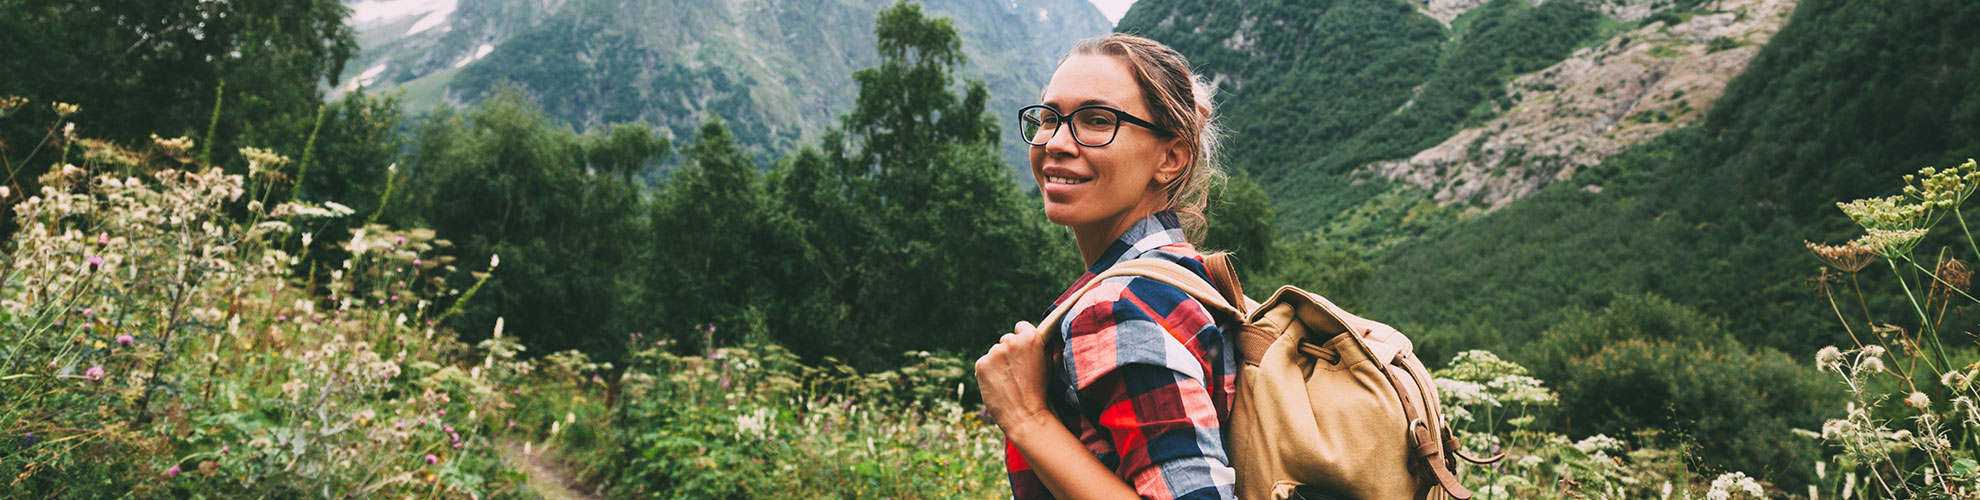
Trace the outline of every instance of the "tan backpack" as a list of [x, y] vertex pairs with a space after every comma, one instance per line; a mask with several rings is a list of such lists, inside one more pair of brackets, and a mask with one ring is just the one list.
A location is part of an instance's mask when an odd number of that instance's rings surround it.
[[[1463, 453], [1441, 414], [1431, 376], [1414, 354], [1409, 340], [1390, 326], [1347, 313], [1323, 297], [1286, 285], [1261, 304], [1244, 297], [1226, 254], [1205, 257], [1214, 285], [1175, 263], [1160, 259], [1136, 259], [1120, 263], [1088, 282], [1088, 287], [1115, 276], [1142, 276], [1180, 288], [1214, 312], [1240, 320], [1235, 343], [1241, 360], [1225, 444], [1237, 476], [1236, 492], [1240, 499], [1332, 498], [1366, 500], [1469, 499], [1473, 493], [1457, 481], [1453, 456], [1477, 463], [1491, 463], [1504, 455], [1480, 460]], [[1041, 325], [1050, 334], [1086, 288], [1065, 300]], [[1226, 320], [1226, 335], [1232, 335], [1231, 323]]]

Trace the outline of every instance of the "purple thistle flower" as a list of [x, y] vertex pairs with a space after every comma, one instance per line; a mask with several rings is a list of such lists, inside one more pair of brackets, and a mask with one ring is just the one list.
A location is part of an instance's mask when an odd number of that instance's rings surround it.
[[165, 471], [165, 476], [168, 478], [175, 478], [182, 471], [178, 465], [174, 465]]
[[91, 271], [97, 271], [104, 263], [103, 257], [92, 255], [87, 257], [86, 261]]
[[134, 337], [128, 334], [120, 334], [116, 339], [117, 343], [125, 346], [129, 346], [134, 344]]
[[106, 374], [104, 369], [99, 365], [92, 367], [85, 371], [84, 376], [87, 379], [94, 382], [102, 380]]
[[437, 464], [438, 460], [437, 456], [433, 454], [427, 454], [425, 457], [426, 462], [430, 465]]

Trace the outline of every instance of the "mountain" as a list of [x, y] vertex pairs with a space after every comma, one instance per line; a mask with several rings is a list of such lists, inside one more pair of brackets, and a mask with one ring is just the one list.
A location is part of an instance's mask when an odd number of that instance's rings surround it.
[[[1174, 45], [1220, 83], [1230, 163], [1248, 171], [1272, 197], [1284, 232], [1305, 236], [1276, 247], [1305, 253], [1286, 260], [1323, 263], [1304, 276], [1363, 275], [1325, 293], [1357, 302], [1366, 314], [1412, 333], [1418, 355], [1434, 362], [1471, 348], [1499, 352], [1560, 389], [1561, 405], [1549, 425], [1571, 435], [1631, 435], [1647, 443], [1680, 444], [1707, 469], [1742, 470], [1792, 491], [1817, 477], [1810, 465], [1832, 451], [1792, 433], [1843, 415], [1836, 380], [1805, 362], [1817, 348], [1853, 345], [1838, 316], [1864, 336], [1874, 324], [1921, 329], [1902, 282], [1917, 286], [1929, 269], [1897, 274], [1880, 264], [1843, 280], [1861, 279], [1862, 303], [1803, 247], [1803, 241], [1841, 243], [1862, 234], [1835, 203], [1900, 192], [1902, 175], [1980, 155], [1980, 31], [1980, 4], [1962, 0], [1916, 0], [1902, 3], [1817, 0], [1613, 1], [1335, 0], [1230, 4], [1143, 0], [1118, 25]], [[1956, 226], [1939, 230], [1918, 247], [1923, 267], [1940, 251], [1968, 260], [1971, 248]], [[1954, 308], [1944, 328], [1966, 321]]]
[[1703, 116], [1728, 80], [1739, 74], [1794, 8], [1791, 0], [1656, 1], [1510, 0], [1347, 0], [1213, 4], [1167, 0], [1143, 0], [1127, 13], [1118, 29], [1165, 41], [1184, 53], [1219, 85], [1223, 118], [1230, 133], [1226, 161], [1253, 174], [1277, 204], [1283, 233], [1318, 233], [1378, 248], [1401, 241], [1439, 223], [1502, 207], [1550, 183], [1570, 179], [1577, 170]]
[[[369, 0], [352, 3], [363, 52], [350, 66], [342, 90], [363, 86], [404, 90], [408, 107], [416, 111], [440, 104], [472, 102], [504, 82], [519, 84], [553, 115], [583, 130], [636, 119], [658, 124], [680, 141], [710, 111], [726, 118], [742, 143], [758, 147], [759, 156], [774, 155], [819, 136], [830, 121], [853, 103], [852, 71], [878, 63], [872, 19], [890, 0], [660, 0], [498, 0], [460, 3], [454, 0]], [[922, 3], [931, 15], [952, 18], [969, 59], [964, 74], [986, 82], [993, 95], [991, 113], [1005, 113], [1034, 101], [1058, 59], [1074, 40], [1106, 33], [1112, 26], [1090, 3], [1041, 0], [932, 0]], [[1024, 151], [1013, 144], [1006, 153], [1017, 164]]]

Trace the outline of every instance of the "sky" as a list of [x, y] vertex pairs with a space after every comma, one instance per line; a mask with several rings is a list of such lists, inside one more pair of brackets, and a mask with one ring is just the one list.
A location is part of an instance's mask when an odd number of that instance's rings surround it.
[[1100, 10], [1111, 23], [1118, 24], [1120, 19], [1128, 9], [1136, 0], [1089, 0], [1092, 4]]

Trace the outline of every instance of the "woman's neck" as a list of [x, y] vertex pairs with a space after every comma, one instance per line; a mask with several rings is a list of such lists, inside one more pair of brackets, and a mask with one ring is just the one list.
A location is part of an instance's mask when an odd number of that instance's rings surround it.
[[1124, 213], [1123, 217], [1102, 221], [1097, 221], [1091, 224], [1072, 228], [1085, 268], [1090, 269], [1115, 241], [1119, 240], [1127, 231], [1142, 220], [1159, 211], [1161, 207], [1139, 207], [1138, 209]]

